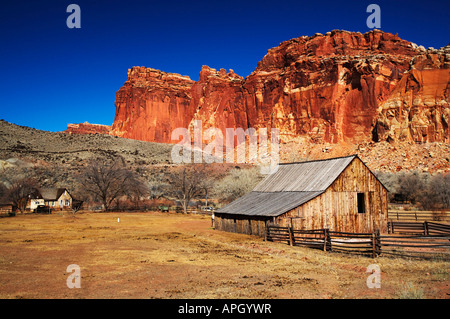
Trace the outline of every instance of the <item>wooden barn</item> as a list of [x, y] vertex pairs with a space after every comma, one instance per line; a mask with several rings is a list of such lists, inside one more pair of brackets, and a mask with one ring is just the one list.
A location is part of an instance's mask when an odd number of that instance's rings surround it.
[[216, 211], [214, 221], [215, 228], [221, 230], [263, 236], [268, 222], [274, 223], [282, 226], [291, 226], [295, 229], [309, 230], [327, 228], [332, 231], [368, 233], [376, 231], [385, 232], [387, 228], [387, 190], [356, 154], [351, 156], [297, 163], [280, 164], [277, 172], [268, 176], [257, 185], [251, 192]]

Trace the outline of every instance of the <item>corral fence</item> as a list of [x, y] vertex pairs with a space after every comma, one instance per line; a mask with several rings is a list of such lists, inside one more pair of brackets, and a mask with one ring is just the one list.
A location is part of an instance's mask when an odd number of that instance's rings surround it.
[[388, 220], [393, 221], [433, 221], [450, 222], [450, 211], [410, 211], [392, 210], [388, 210]]
[[422, 223], [423, 222], [406, 222], [388, 221], [388, 233], [419, 234], [426, 236], [433, 235], [450, 235], [450, 225], [448, 224], [438, 223], [426, 221]]
[[389, 255], [405, 257], [417, 257], [426, 259], [433, 258], [439, 258], [447, 260], [450, 260], [450, 237], [446, 236], [380, 236], [380, 245], [383, 249], [379, 252], [385, 255]]
[[265, 241], [283, 242], [292, 246], [301, 246], [318, 249], [326, 251], [364, 255], [374, 258], [381, 255], [393, 255], [407, 257], [450, 259], [450, 230], [446, 235], [442, 232], [440, 236], [412, 236], [382, 235], [378, 232], [370, 233], [355, 233], [331, 231], [327, 229], [305, 230], [296, 230], [291, 227], [284, 227], [268, 224], [266, 228]]

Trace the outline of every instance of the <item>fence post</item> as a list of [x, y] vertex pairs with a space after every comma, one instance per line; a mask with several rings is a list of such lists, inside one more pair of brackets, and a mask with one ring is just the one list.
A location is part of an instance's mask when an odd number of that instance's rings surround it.
[[428, 224], [428, 223], [426, 220], [424, 223], [424, 234], [425, 236], [429, 235]]
[[325, 228], [324, 231], [324, 245], [323, 250], [326, 251], [327, 251], [327, 244], [329, 236], [329, 230]]
[[293, 234], [292, 227], [288, 227], [289, 237], [289, 245], [292, 246], [293, 246], [293, 243], [294, 239]]
[[379, 239], [379, 230], [378, 230], [373, 233], [372, 234], [372, 258], [374, 258], [378, 255]]
[[382, 245], [381, 241], [380, 230], [377, 230], [377, 254], [380, 255], [381, 255], [382, 251]]
[[269, 221], [265, 220], [265, 224], [264, 235], [264, 241], [267, 241], [268, 233], [268, 222]]

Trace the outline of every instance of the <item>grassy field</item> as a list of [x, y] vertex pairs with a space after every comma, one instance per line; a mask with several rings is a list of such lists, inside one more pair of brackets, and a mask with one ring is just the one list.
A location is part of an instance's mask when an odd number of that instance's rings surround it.
[[[83, 212], [76, 215], [57, 213], [50, 215], [19, 215], [13, 218], [0, 218], [0, 298], [226, 298], [446, 298], [450, 298], [449, 263], [437, 260], [430, 261], [380, 257], [376, 259], [326, 252], [264, 241], [257, 237], [212, 230], [210, 217], [191, 215], [152, 213], [97, 213]], [[68, 289], [66, 282], [69, 274], [66, 267], [71, 264], [79, 265], [81, 272], [81, 288]], [[381, 271], [381, 288], [368, 288], [366, 282], [369, 275], [366, 271], [369, 264], [377, 264]]]

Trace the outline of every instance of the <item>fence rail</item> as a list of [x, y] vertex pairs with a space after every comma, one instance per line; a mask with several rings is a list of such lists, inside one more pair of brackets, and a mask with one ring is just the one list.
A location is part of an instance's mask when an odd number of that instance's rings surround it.
[[[371, 233], [356, 233], [329, 231], [328, 229], [304, 230], [296, 230], [291, 227], [283, 227], [275, 225], [268, 225], [266, 228], [265, 240], [285, 243], [294, 246], [303, 246], [328, 251], [364, 255], [374, 257], [381, 255], [392, 255], [408, 257], [431, 258], [439, 258], [450, 259], [450, 227], [447, 225], [443, 225], [435, 223], [428, 223], [427, 227], [428, 231], [427, 235], [411, 236], [387, 235], [380, 235], [379, 232]], [[428, 235], [432, 232], [439, 230], [439, 235]]]
[[389, 221], [388, 224], [388, 233], [392, 233], [392, 234], [396, 233], [411, 234], [423, 234], [424, 236], [433, 235], [450, 235], [450, 225], [441, 223], [430, 222], [426, 221], [422, 223], [418, 222], [405, 222]]
[[380, 236], [380, 242], [383, 249], [382, 250], [383, 255], [390, 255], [406, 257], [435, 258], [438, 257], [445, 259], [450, 259], [450, 237], [434, 236]]
[[283, 227], [271, 225], [266, 228], [266, 230], [265, 239], [269, 241], [276, 241], [287, 242], [288, 244], [292, 244], [291, 229], [292, 228], [287, 227]]
[[366, 255], [370, 255], [375, 258], [379, 251], [379, 234], [375, 233], [355, 233], [333, 232], [329, 232], [330, 236], [331, 247], [331, 251], [349, 253]]
[[394, 220], [399, 221], [437, 221], [450, 222], [450, 211], [404, 211], [392, 210], [388, 212], [388, 219], [392, 221]]
[[324, 239], [328, 236], [327, 235], [326, 229], [318, 229], [316, 230], [292, 230], [293, 246], [303, 246], [320, 249], [327, 250], [326, 244], [327, 246], [328, 242]]

